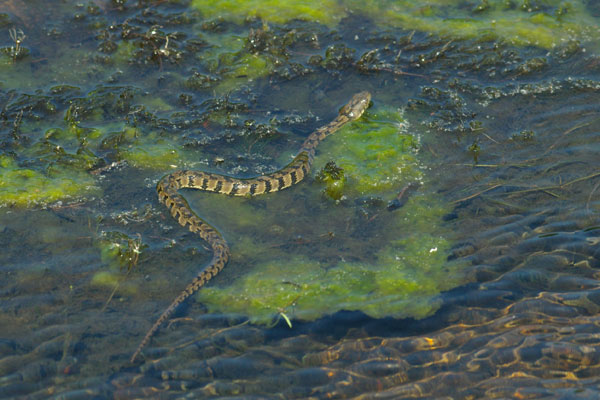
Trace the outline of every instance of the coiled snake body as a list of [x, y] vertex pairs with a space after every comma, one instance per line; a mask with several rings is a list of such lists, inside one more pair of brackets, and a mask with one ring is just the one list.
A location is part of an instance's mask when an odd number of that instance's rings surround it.
[[174, 312], [178, 305], [194, 293], [223, 269], [229, 258], [230, 252], [228, 244], [219, 232], [196, 215], [178, 192], [180, 188], [191, 188], [237, 196], [251, 196], [283, 190], [301, 181], [310, 171], [317, 146], [325, 137], [335, 132], [346, 123], [358, 119], [369, 106], [371, 96], [369, 92], [363, 91], [353, 96], [347, 104], [339, 110], [339, 114], [333, 121], [310, 134], [291, 163], [277, 172], [250, 179], [241, 179], [199, 171], [180, 170], [165, 176], [158, 182], [157, 189], [159, 200], [165, 204], [179, 224], [197, 234], [209, 244], [213, 251], [212, 259], [174, 300], [149, 330], [130, 359], [132, 363], [162, 323]]

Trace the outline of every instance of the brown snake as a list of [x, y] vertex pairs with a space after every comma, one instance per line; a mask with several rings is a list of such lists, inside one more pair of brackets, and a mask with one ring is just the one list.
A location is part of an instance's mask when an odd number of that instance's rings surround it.
[[198, 290], [223, 269], [229, 258], [230, 252], [228, 244], [219, 232], [196, 215], [185, 200], [177, 191], [182, 188], [191, 188], [236, 196], [251, 196], [273, 192], [285, 189], [301, 181], [310, 171], [317, 146], [325, 137], [335, 132], [345, 124], [359, 118], [369, 106], [371, 96], [369, 92], [363, 91], [353, 96], [349, 102], [341, 108], [337, 117], [328, 124], [319, 128], [310, 134], [291, 163], [282, 169], [271, 174], [248, 179], [241, 179], [199, 171], [180, 170], [165, 176], [158, 182], [157, 189], [159, 200], [165, 204], [179, 224], [197, 234], [209, 244], [213, 251], [212, 259], [173, 301], [149, 330], [130, 359], [132, 363], [159, 327], [175, 311], [176, 307]]

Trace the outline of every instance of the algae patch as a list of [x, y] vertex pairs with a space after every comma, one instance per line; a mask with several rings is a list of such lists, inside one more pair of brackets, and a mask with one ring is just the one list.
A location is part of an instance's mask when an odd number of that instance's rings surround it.
[[97, 191], [92, 178], [87, 174], [61, 168], [52, 169], [47, 174], [31, 169], [21, 168], [9, 157], [0, 155], [0, 205], [30, 206], [54, 202], [59, 200], [76, 198], [85, 194], [89, 195]]
[[144, 168], [149, 168], [161, 170], [165, 170], [171, 167], [178, 165], [182, 162], [176, 143], [162, 139], [157, 139], [152, 135], [147, 135], [142, 139], [138, 140], [121, 152], [121, 156], [137, 167]]
[[360, 9], [369, 15], [380, 24], [418, 30], [456, 39], [481, 39], [504, 40], [514, 45], [523, 46], [536, 46], [544, 48], [552, 48], [573, 41], [593, 41], [598, 39], [598, 20], [591, 16], [583, 1], [573, 1], [551, 0], [543, 2], [491, 0], [465, 2], [461, 0], [439, 2], [433, 1], [415, 3], [410, 1], [361, 1], [349, 0], [345, 3], [352, 8]]
[[[197, 63], [205, 69], [209, 74], [196, 73], [187, 80], [186, 86], [190, 89], [201, 90], [215, 86], [214, 90], [218, 93], [226, 93], [256, 79], [269, 75], [273, 70], [275, 65], [282, 62], [277, 55], [266, 53], [261, 53], [247, 49], [250, 39], [234, 33], [224, 33], [214, 34], [206, 32], [203, 37], [206, 42], [207, 49], [195, 56]], [[269, 28], [265, 26], [260, 32], [268, 32]]]
[[326, 165], [328, 160], [334, 159], [337, 166], [343, 170], [344, 177], [347, 181], [344, 191], [349, 195], [381, 195], [399, 188], [404, 183], [423, 179], [423, 173], [418, 156], [418, 139], [408, 132], [406, 123], [400, 111], [388, 108], [367, 112], [360, 121], [343, 127], [338, 133], [326, 139], [319, 147], [318, 154], [315, 159], [315, 165]]
[[194, 0], [191, 4], [201, 11], [205, 18], [222, 18], [240, 23], [249, 18], [260, 18], [264, 21], [283, 25], [295, 19], [317, 22], [332, 27], [338, 25], [342, 19], [352, 15], [366, 15], [372, 19], [374, 24], [381, 26], [401, 27], [408, 30], [417, 30], [457, 39], [483, 38], [497, 40], [504, 40], [514, 45], [523, 46], [533, 45], [544, 48], [552, 48], [571, 41], [593, 41], [598, 39], [598, 22], [587, 9], [585, 3], [581, 1], [550, 0], [542, 2], [493, 0], [475, 1], [454, 0], [441, 2], [437, 1], [416, 2], [412, 1], [362, 1], [351, 0], [339, 1], [314, 1], [292, 2], [258, 1], [239, 2]]
[[[402, 208], [392, 212], [387, 210], [383, 201], [365, 204], [363, 197], [388, 197], [408, 182], [427, 180], [418, 156], [418, 140], [408, 133], [400, 112], [383, 108], [368, 113], [360, 120], [339, 131], [319, 147], [315, 168], [330, 160], [323, 172], [327, 177], [314, 184], [300, 184], [286, 191], [268, 197], [256, 211], [256, 224], [236, 224], [232, 217], [220, 222], [228, 237], [241, 238], [231, 243], [233, 257], [228, 268], [242, 264], [244, 272], [228, 285], [209, 285], [197, 294], [199, 301], [206, 305], [210, 312], [226, 312], [246, 315], [255, 323], [269, 323], [281, 313], [296, 319], [312, 320], [343, 310], [357, 310], [376, 318], [388, 316], [421, 318], [429, 315], [439, 307], [436, 295], [460, 283], [461, 278], [459, 265], [448, 265], [446, 258], [451, 244], [441, 223], [446, 207], [425, 190], [411, 197]], [[331, 193], [330, 182], [344, 182], [341, 189], [345, 200], [337, 205], [323, 201], [320, 193], [325, 185], [326, 195]], [[244, 210], [256, 202], [252, 199], [243, 204], [244, 200], [238, 200], [236, 205], [242, 209], [235, 215], [245, 215]], [[276, 222], [278, 229], [268, 233], [255, 231], [272, 227]], [[202, 205], [203, 210], [212, 214], [213, 208]], [[295, 239], [285, 239], [287, 230]], [[295, 218], [299, 213], [307, 218]]]
[[[382, 230], [389, 229], [388, 234], [381, 232], [378, 238], [363, 237], [359, 240], [348, 237], [343, 238], [344, 243], [339, 246], [338, 262], [334, 263], [304, 255], [296, 254], [296, 249], [288, 251], [264, 251], [256, 265], [249, 266], [250, 272], [236, 279], [228, 286], [208, 286], [198, 293], [198, 299], [207, 306], [210, 312], [228, 312], [246, 315], [255, 323], [268, 323], [281, 312], [300, 320], [313, 320], [343, 310], [359, 310], [370, 316], [377, 318], [388, 316], [421, 318], [429, 315], [439, 307], [436, 297], [442, 290], [450, 289], [461, 282], [457, 267], [445, 265], [450, 242], [443, 236], [429, 230], [438, 229], [444, 208], [430, 200], [420, 199], [423, 204], [412, 202], [403, 209], [404, 214], [386, 215], [392, 221], [383, 223]], [[342, 251], [347, 246], [365, 247], [360, 241], [371, 242], [371, 246], [382, 245], [381, 249], [373, 251], [369, 260], [361, 261], [345, 261], [357, 258], [353, 251]], [[332, 217], [326, 214], [314, 216], [316, 221]], [[258, 242], [243, 243], [257, 249]], [[415, 222], [418, 218], [419, 229], [415, 229]], [[238, 249], [247, 253], [251, 249]], [[242, 261], [236, 256], [233, 262]], [[394, 240], [393, 236], [402, 237]]]
[[326, 25], [333, 25], [341, 20], [346, 14], [343, 4], [335, 0], [315, 1], [305, 1], [299, 2], [295, 1], [261, 0], [240, 1], [220, 0], [215, 1], [199, 0], [193, 0], [191, 5], [201, 11], [206, 18], [215, 18], [220, 17], [233, 20], [239, 23], [247, 18], [258, 17], [276, 23], [285, 23], [295, 19], [311, 21], [316, 21]]

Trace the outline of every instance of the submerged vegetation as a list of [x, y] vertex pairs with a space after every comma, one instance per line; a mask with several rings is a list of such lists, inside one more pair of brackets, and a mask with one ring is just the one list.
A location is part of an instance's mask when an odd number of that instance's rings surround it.
[[66, 199], [76, 199], [83, 193], [89, 196], [97, 192], [94, 182], [88, 175], [63, 168], [51, 168], [47, 174], [28, 168], [20, 168], [13, 159], [7, 156], [0, 156], [0, 204], [23, 207], [30, 207]]
[[[379, 229], [389, 230], [385, 238], [377, 238], [376, 245], [368, 235], [358, 238], [350, 235], [335, 239], [327, 236], [317, 239], [324, 246], [353, 246], [369, 256], [350, 250], [338, 253], [338, 261], [323, 260], [300, 254], [286, 257], [282, 251], [263, 251], [256, 263], [248, 267], [249, 271], [228, 285], [212, 285], [199, 292], [197, 298], [213, 312], [231, 312], [247, 315], [253, 322], [270, 323], [281, 311], [291, 317], [307, 320], [311, 320], [343, 310], [359, 310], [375, 318], [387, 316], [423, 318], [433, 312], [440, 306], [435, 297], [441, 291], [453, 287], [461, 281], [460, 268], [456, 265], [448, 265], [446, 259], [450, 244], [439, 232], [443, 208], [424, 196], [410, 202], [396, 215], [379, 216]], [[246, 255], [250, 251], [246, 244], [256, 249], [257, 243], [251, 242], [234, 245], [234, 250]], [[362, 229], [372, 230], [367, 218], [353, 222], [357, 225], [355, 235]], [[320, 219], [332, 217], [335, 213], [324, 212], [313, 217]], [[303, 247], [301, 242], [298, 250], [288, 245], [289, 251], [300, 251]], [[439, 229], [436, 235], [423, 229]], [[327, 244], [330, 239], [335, 244]], [[384, 247], [376, 249], [379, 244]]]
[[417, 181], [423, 179], [423, 171], [418, 159], [418, 138], [409, 132], [406, 122], [399, 111], [387, 109], [378, 109], [376, 113], [370, 112], [362, 119], [360, 124], [353, 124], [338, 134], [333, 136], [321, 145], [319, 155], [316, 159], [316, 163], [322, 163], [328, 157], [334, 158], [336, 165], [344, 171], [344, 180], [348, 181], [345, 192], [352, 196], [360, 195], [364, 196], [390, 193], [407, 183], [411, 181]]
[[340, 2], [336, 0], [316, 1], [305, 1], [299, 2], [295, 1], [259, 0], [255, 0], [240, 2], [225, 0], [212, 1], [208, 0], [193, 0], [191, 5], [201, 11], [205, 17], [210, 19], [218, 17], [231, 20], [240, 23], [249, 18], [259, 18], [265, 21], [282, 24], [298, 19], [313, 21], [330, 26], [334, 25], [347, 15], [344, 5]]
[[571, 41], [599, 39], [598, 20], [590, 15], [584, 1], [549, 0], [545, 1], [525, 0], [516, 0], [428, 1], [423, 2], [386, 0], [382, 1], [305, 1], [301, 2], [281, 1], [252, 1], [240, 3], [228, 1], [215, 1], [193, 0], [192, 5], [197, 8], [208, 18], [222, 18], [232, 20], [239, 23], [249, 18], [257, 18], [273, 23], [287, 23], [296, 19], [313, 21], [333, 27], [344, 18], [354, 14], [367, 15], [376, 23], [384, 26], [428, 32], [454, 39], [468, 39], [485, 37], [490, 40], [505, 40], [514, 45], [532, 45], [547, 48], [552, 48]]

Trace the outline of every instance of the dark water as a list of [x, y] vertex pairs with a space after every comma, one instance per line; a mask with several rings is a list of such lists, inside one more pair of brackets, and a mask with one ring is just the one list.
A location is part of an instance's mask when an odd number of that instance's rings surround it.
[[[260, 19], [230, 20], [190, 8], [187, 2], [95, 2], [83, 6], [68, 2], [42, 8], [38, 4], [10, 1], [0, 4], [3, 54], [0, 76], [2, 199], [0, 218], [0, 398], [597, 398], [599, 354], [600, 183], [598, 127], [599, 58], [592, 42], [593, 28], [552, 48], [489, 34], [478, 37], [453, 36], [442, 30], [428, 34], [403, 25], [386, 24], [367, 12], [344, 15], [340, 26], [296, 20], [270, 22], [268, 30]], [[389, 212], [387, 203], [407, 185], [401, 178], [386, 190], [364, 194], [351, 193], [339, 203], [323, 194], [323, 185], [313, 175], [331, 158], [340, 162], [341, 154], [324, 147], [311, 178], [287, 191], [250, 199], [233, 199], [190, 191], [184, 192], [194, 209], [217, 226], [231, 243], [233, 255], [228, 267], [205, 288], [208, 294], [252, 276], [258, 287], [268, 286], [252, 272], [296, 268], [281, 286], [290, 287], [311, 266], [328, 273], [365, 264], [373, 270], [386, 267], [381, 249], [403, 240], [397, 255], [419, 258], [409, 240], [440, 239], [443, 264], [438, 268], [427, 264], [410, 271], [416, 291], [362, 294], [365, 282], [356, 283], [337, 309], [325, 295], [309, 309], [291, 301], [283, 311], [291, 317], [292, 329], [281, 319], [270, 324], [252, 323], [252, 316], [191, 299], [159, 331], [136, 364], [127, 361], [150, 325], [211, 255], [206, 245], [175, 223], [156, 199], [155, 183], [175, 165], [246, 177], [269, 172], [281, 167], [310, 132], [335, 116], [337, 109], [358, 90], [370, 90], [374, 103], [361, 124], [382, 119], [384, 110], [401, 110], [403, 128], [418, 141], [419, 188], [403, 206]], [[558, 6], [544, 4], [533, 10], [510, 9], [508, 15], [560, 14]], [[14, 26], [22, 31], [24, 49], [17, 51], [8, 29]], [[484, 20], [487, 16], [466, 1], [457, 8]], [[592, 3], [584, 5], [592, 18], [599, 13]], [[374, 310], [393, 310], [379, 318]]]

